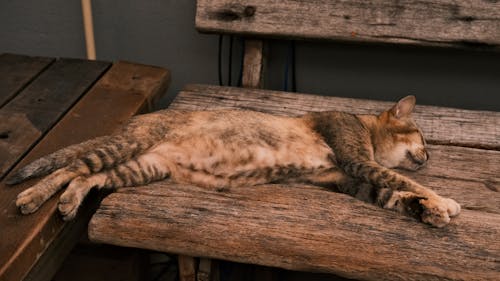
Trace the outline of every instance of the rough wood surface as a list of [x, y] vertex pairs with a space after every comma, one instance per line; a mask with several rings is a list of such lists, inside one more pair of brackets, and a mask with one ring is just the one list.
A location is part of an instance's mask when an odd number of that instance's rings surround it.
[[[41, 156], [66, 146], [83, 141], [90, 138], [110, 133], [117, 127], [125, 122], [134, 114], [147, 111], [150, 107], [150, 103], [161, 96], [165, 91], [169, 83], [170, 75], [166, 69], [124, 62], [117, 62], [106, 73], [90, 90], [50, 131], [29, 153], [16, 167], [18, 168]], [[21, 280], [36, 262], [36, 267], [54, 273], [81, 235], [96, 205], [86, 204], [80, 209], [79, 216], [71, 222], [65, 223], [61, 219], [57, 210], [58, 195], [47, 202], [35, 213], [26, 217], [19, 213], [15, 205], [15, 199], [18, 193], [32, 185], [35, 181], [30, 181], [16, 186], [7, 186], [0, 181], [0, 222], [2, 237], [0, 241], [0, 280], [11, 281]], [[64, 80], [58, 83], [70, 83]], [[92, 201], [97, 201], [94, 195]], [[50, 278], [50, 274], [43, 274]], [[73, 79], [84, 79], [76, 77]]]
[[246, 39], [244, 45], [245, 50], [243, 67], [242, 86], [246, 88], [263, 88], [263, 74], [264, 68], [263, 41], [261, 40], [250, 39]]
[[[377, 113], [390, 107], [394, 103], [379, 101], [321, 96], [255, 89], [245, 89], [233, 87], [223, 87], [207, 85], [187, 85], [168, 108], [197, 110], [204, 109], [232, 109], [236, 108], [262, 111], [282, 115], [299, 115], [307, 112], [333, 110], [349, 112], [358, 114]], [[414, 116], [424, 133], [429, 143], [452, 145], [500, 150], [500, 112], [466, 110], [442, 107], [418, 105], [418, 98]]]
[[61, 59], [52, 64], [21, 92], [0, 109], [0, 134], [4, 135], [0, 140], [0, 180], [21, 158], [64, 114], [93, 84], [109, 66], [109, 63], [99, 62], [92, 62], [74, 59]]
[[422, 184], [431, 188], [436, 191], [441, 195], [453, 198], [459, 202], [464, 209], [474, 210], [478, 210], [491, 213], [500, 214], [500, 151], [476, 149], [452, 146], [436, 145], [429, 145], [429, 150], [430, 158], [427, 166], [417, 172], [399, 171]]
[[11, 54], [1, 54], [0, 57], [0, 81], [0, 108], [12, 98], [42, 71], [55, 60], [51, 58], [37, 57], [33, 57]]
[[89, 224], [89, 236], [93, 241], [178, 253], [185, 255], [206, 257], [299, 270], [330, 272], [346, 277], [367, 280], [493, 280], [499, 276], [500, 264], [500, 215], [475, 211], [465, 210], [446, 227], [441, 229], [433, 228], [397, 214], [359, 201], [346, 195], [330, 192], [316, 187], [271, 185], [220, 190], [175, 184], [156, 183], [142, 188], [124, 189], [107, 197]]
[[264, 0], [245, 1], [239, 0], [197, 0], [196, 27], [203, 32], [231, 33], [255, 36], [285, 37], [351, 41], [360, 41], [422, 45], [464, 47], [475, 47], [500, 50], [500, 1], [481, 1], [455, 0], [433, 1], [429, 0], [419, 1], [404, 1], [382, 0], [372, 1], [352, 0], [344, 1], [322, 0], [276, 0], [272, 1]]

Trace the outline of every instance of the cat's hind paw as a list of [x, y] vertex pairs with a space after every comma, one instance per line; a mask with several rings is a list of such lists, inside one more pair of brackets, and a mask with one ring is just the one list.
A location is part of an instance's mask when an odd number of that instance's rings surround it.
[[58, 208], [60, 213], [61, 213], [63, 220], [68, 221], [74, 219], [77, 213], [79, 205], [80, 205], [79, 201], [74, 197], [70, 196], [64, 196], [65, 194], [62, 195], [59, 201]]
[[45, 192], [40, 188], [35, 186], [30, 188], [29, 188], [18, 194], [16, 201], [16, 205], [19, 209], [22, 214], [29, 214], [33, 213], [39, 209], [42, 204], [46, 201], [48, 197]]
[[73, 180], [69, 185], [65, 192], [60, 196], [58, 206], [59, 212], [61, 213], [63, 220], [68, 221], [74, 219], [86, 193], [84, 188], [81, 188], [86, 186], [86, 182], [84, 178], [78, 177]]

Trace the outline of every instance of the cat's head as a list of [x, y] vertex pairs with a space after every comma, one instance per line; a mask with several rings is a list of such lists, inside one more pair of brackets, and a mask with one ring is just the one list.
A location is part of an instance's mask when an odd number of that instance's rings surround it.
[[416, 170], [425, 165], [429, 157], [425, 147], [426, 144], [421, 131], [411, 116], [415, 106], [416, 100], [414, 96], [407, 96], [399, 101], [390, 109], [382, 113], [377, 117], [378, 123], [374, 138], [375, 160], [382, 165], [388, 168], [401, 168], [411, 170]]

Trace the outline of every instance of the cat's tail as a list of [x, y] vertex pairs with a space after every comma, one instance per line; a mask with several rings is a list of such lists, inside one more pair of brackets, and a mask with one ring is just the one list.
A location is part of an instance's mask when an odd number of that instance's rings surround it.
[[105, 136], [96, 138], [82, 143], [69, 146], [53, 153], [38, 159], [18, 170], [8, 177], [5, 182], [10, 185], [13, 185], [35, 177], [43, 176], [55, 171], [60, 168], [72, 165], [76, 162], [86, 165], [91, 172], [97, 172], [103, 169], [125, 161], [129, 159], [145, 148], [146, 144], [131, 140], [124, 137], [115, 135], [116, 136]]
[[91, 150], [94, 146], [107, 141], [108, 137], [100, 137], [77, 144], [66, 147], [40, 158], [17, 170], [6, 179], [6, 183], [10, 185], [14, 185], [26, 180], [37, 177], [46, 175], [58, 169], [67, 165], [73, 161], [84, 152]]

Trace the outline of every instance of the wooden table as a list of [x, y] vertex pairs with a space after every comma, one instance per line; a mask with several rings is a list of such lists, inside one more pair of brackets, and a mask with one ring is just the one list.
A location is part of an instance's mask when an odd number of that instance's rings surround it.
[[118, 126], [135, 114], [150, 111], [153, 105], [164, 93], [168, 87], [170, 76], [168, 71], [161, 68], [124, 62], [114, 63], [76, 59], [59, 59], [8, 54], [0, 54], [0, 232], [0, 280], [50, 280], [75, 243], [85, 230], [89, 219], [97, 204], [85, 204], [73, 222], [63, 222], [57, 210], [57, 196], [53, 197], [34, 214], [27, 216], [20, 215], [15, 205], [15, 199], [18, 193], [30, 186], [33, 181], [14, 186], [6, 186], [3, 181], [10, 172], [39, 157], [71, 144], [77, 143], [90, 138], [110, 133]]

